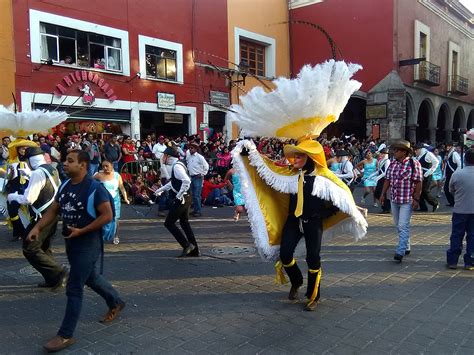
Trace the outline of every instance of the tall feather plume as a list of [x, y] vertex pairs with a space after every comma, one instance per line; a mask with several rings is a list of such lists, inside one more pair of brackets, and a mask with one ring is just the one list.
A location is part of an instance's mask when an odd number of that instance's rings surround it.
[[[333, 115], [336, 121], [352, 94], [360, 88], [361, 83], [350, 78], [362, 67], [356, 64], [347, 64], [341, 61], [330, 60], [315, 66], [305, 65], [295, 79], [279, 78], [274, 81], [277, 89], [267, 93], [260, 87], [256, 87], [247, 94], [241, 98], [241, 105], [232, 105], [229, 115], [232, 121], [236, 122], [242, 130], [243, 134], [249, 136], [261, 136], [276, 137], [278, 129], [303, 119], [316, 117], [325, 118]], [[312, 122], [307, 128], [314, 135], [318, 135], [330, 122], [321, 120]], [[299, 139], [291, 133], [284, 137]]]

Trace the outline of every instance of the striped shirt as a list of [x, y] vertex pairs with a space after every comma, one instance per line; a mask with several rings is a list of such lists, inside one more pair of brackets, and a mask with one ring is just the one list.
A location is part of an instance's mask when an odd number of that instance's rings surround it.
[[417, 160], [407, 157], [401, 162], [396, 160], [392, 160], [386, 174], [386, 179], [390, 181], [391, 195], [391, 202], [402, 204], [411, 203], [414, 190], [415, 182], [421, 182], [423, 179], [423, 172], [420, 164]]

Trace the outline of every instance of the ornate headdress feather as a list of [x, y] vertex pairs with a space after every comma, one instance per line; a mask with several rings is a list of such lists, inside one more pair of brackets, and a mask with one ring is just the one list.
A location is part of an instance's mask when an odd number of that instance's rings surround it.
[[361, 83], [350, 78], [362, 67], [356, 64], [347, 64], [341, 61], [330, 60], [313, 67], [309, 65], [304, 66], [295, 79], [280, 78], [274, 81], [277, 88], [273, 91], [267, 93], [260, 87], [255, 87], [245, 96], [241, 98], [241, 105], [233, 105], [231, 109], [230, 118], [240, 126], [244, 135], [253, 136], [262, 136], [300, 139], [304, 137], [316, 137], [332, 122], [336, 121], [347, 103], [351, 95], [360, 88]]

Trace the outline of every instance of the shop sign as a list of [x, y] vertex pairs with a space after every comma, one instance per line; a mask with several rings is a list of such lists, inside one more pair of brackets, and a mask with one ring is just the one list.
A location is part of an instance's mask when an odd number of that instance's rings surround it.
[[157, 100], [158, 108], [161, 109], [167, 109], [174, 110], [176, 109], [175, 102], [175, 94], [170, 93], [158, 92], [157, 93]]
[[164, 123], [177, 124], [182, 124], [183, 122], [183, 115], [181, 114], [169, 113], [165, 113], [164, 116]]
[[200, 123], [199, 128], [201, 131], [208, 127], [208, 124], [206, 123]]
[[380, 105], [372, 105], [366, 106], [366, 119], [375, 119], [386, 118], [387, 116], [387, 106], [386, 104], [382, 104]]
[[226, 107], [230, 106], [230, 98], [229, 93], [218, 91], [210, 91], [210, 103], [213, 105], [221, 106]]
[[59, 97], [66, 94], [70, 87], [78, 83], [83, 85], [78, 86], [78, 89], [82, 94], [84, 104], [92, 104], [95, 98], [95, 93], [91, 88], [91, 84], [95, 84], [102, 91], [109, 101], [113, 102], [117, 97], [108, 82], [104, 79], [99, 77], [97, 73], [85, 71], [75, 71], [63, 77], [61, 82], [56, 85], [55, 90], [55, 95]]

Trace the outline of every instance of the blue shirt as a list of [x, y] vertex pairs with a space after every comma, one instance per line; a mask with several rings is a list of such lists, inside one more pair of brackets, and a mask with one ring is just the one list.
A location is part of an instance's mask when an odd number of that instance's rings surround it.
[[[60, 187], [61, 192], [58, 192], [55, 199], [60, 205], [60, 214], [63, 221], [63, 225], [79, 228], [83, 228], [94, 221], [87, 211], [87, 203], [90, 192], [90, 187], [93, 179], [87, 176], [79, 183], [74, 185], [70, 180], [64, 187]], [[101, 248], [101, 229], [70, 239], [66, 239], [66, 250], [77, 249]], [[97, 206], [109, 200], [108, 192], [102, 184], [97, 184], [97, 187], [94, 198], [94, 206], [97, 212]]]

